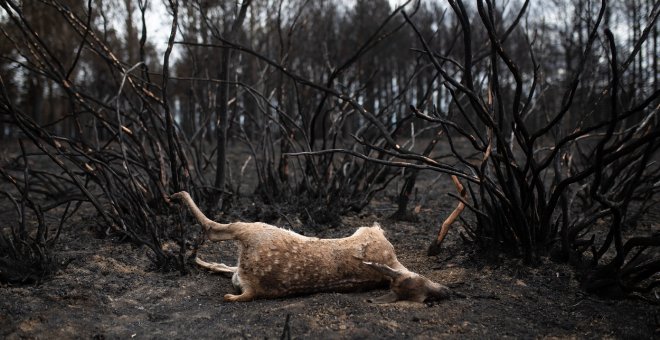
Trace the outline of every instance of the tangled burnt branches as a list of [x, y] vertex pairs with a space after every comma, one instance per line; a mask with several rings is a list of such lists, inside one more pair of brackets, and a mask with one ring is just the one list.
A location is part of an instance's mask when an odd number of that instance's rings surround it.
[[[60, 206], [79, 206], [82, 201], [93, 205], [102, 220], [98, 224], [100, 233], [121, 235], [150, 249], [155, 264], [160, 268], [177, 268], [183, 270], [182, 257], [163, 251], [161, 243], [169, 237], [168, 233], [177, 233], [175, 226], [167, 228], [159, 214], [168, 209], [167, 202], [168, 193], [190, 186], [191, 181], [187, 166], [188, 160], [184, 148], [176, 134], [166, 96], [158, 96], [166, 91], [168, 57], [172, 42], [166, 53], [160, 86], [153, 80], [143, 60], [130, 67], [122, 63], [109, 46], [90, 25], [92, 10], [91, 1], [77, 12], [57, 1], [48, 1], [34, 6], [52, 15], [65, 31], [78, 38], [79, 45], [72, 55], [63, 56], [52, 41], [45, 41], [36, 27], [40, 18], [26, 12], [24, 7], [10, 1], [1, 4], [12, 25], [2, 31], [13, 49], [13, 62], [25, 72], [30, 81], [45, 83], [65, 99], [60, 102], [68, 112], [59, 119], [44, 125], [42, 113], [31, 114], [11, 97], [12, 90], [3, 78], [0, 106], [3, 121], [17, 127], [34, 148], [30, 157], [38, 161], [48, 158], [57, 169], [40, 169], [40, 190], [53, 208]], [[76, 77], [73, 69], [80, 68], [83, 61], [105, 65], [107, 74], [114, 78], [117, 93], [113, 98], [99, 98], [94, 87], [85, 83], [87, 79]], [[27, 184], [18, 190], [27, 204], [40, 216], [40, 208], [34, 201], [26, 200], [28, 192], [38, 190], [33, 186], [28, 190]], [[23, 244], [24, 238], [21, 233], [11, 233], [9, 244]], [[43, 237], [37, 236], [35, 243], [39, 249], [46, 247]], [[40, 220], [37, 234], [44, 234], [47, 229]], [[140, 49], [143, 56], [145, 47], [143, 39]], [[6, 170], [5, 177], [16, 183], [9, 174]], [[28, 157], [22, 156], [27, 169]], [[28, 173], [23, 180], [28, 184]]]
[[[71, 202], [67, 202], [56, 228], [49, 226], [46, 221], [45, 214], [59, 206], [57, 203], [45, 207], [38, 203], [33, 197], [43, 189], [43, 173], [37, 172], [33, 174], [26, 157], [25, 147], [21, 141], [23, 179], [19, 182], [17, 176], [12, 176], [7, 169], [0, 168], [0, 175], [9, 182], [20, 196], [17, 200], [9, 191], [1, 190], [1, 194], [11, 201], [18, 217], [16, 224], [10, 223], [9, 228], [0, 230], [0, 281], [25, 283], [38, 282], [51, 276], [61, 265], [53, 252], [53, 248], [62, 230], [65, 221], [75, 213], [80, 206], [80, 201], [72, 207]], [[36, 177], [36, 181], [31, 180]]]
[[[243, 24], [250, 1], [234, 6], [208, 5], [198, 1], [186, 2], [168, 1], [166, 9], [172, 18], [167, 46], [161, 61], [147, 38], [147, 2], [127, 2], [126, 42], [113, 30], [108, 7], [93, 1], [71, 3], [54, 0], [33, 2], [6, 1], [1, 4], [4, 14], [1, 23], [3, 41], [0, 107], [2, 135], [29, 141], [31, 151], [25, 163], [47, 161], [50, 165], [40, 169], [43, 199], [59, 206], [86, 202], [98, 212], [99, 233], [118, 235], [149, 248], [151, 256], [158, 267], [184, 269], [185, 238], [178, 222], [168, 221], [168, 193], [187, 189], [213, 210], [228, 209], [232, 190], [238, 193], [239, 185], [233, 186], [231, 173], [226, 170], [225, 140], [241, 141], [250, 147], [259, 181], [259, 194], [270, 202], [284, 201], [315, 208], [306, 215], [316, 222], [334, 221], [344, 211], [361, 209], [397, 175], [388, 169], [347, 157], [309, 157], [302, 162], [288, 158], [284, 153], [343, 144], [349, 131], [360, 122], [354, 110], [364, 110], [357, 98], [367, 93], [373, 98], [373, 86], [364, 88], [355, 80], [349, 95], [324, 91], [336, 84], [356, 64], [404, 26], [403, 22], [392, 22], [398, 12], [384, 11], [357, 51], [351, 51], [323, 77], [325, 86], [291, 75], [284, 62], [288, 54], [283, 41], [278, 61], [253, 51], [254, 60], [266, 64], [265, 70], [259, 70], [257, 62], [241, 62], [252, 68], [244, 82], [233, 77], [238, 63], [229, 49], [250, 53], [228, 38], [239, 40], [247, 33]], [[298, 28], [296, 15], [290, 18], [280, 13], [281, 19], [276, 28], [266, 27], [266, 31], [292, 36]], [[382, 120], [387, 121], [386, 114], [402, 103], [401, 96], [406, 88], [389, 91], [387, 103], [381, 102]], [[171, 77], [169, 58], [178, 36], [183, 37], [177, 43], [183, 50], [176, 68], [177, 77]], [[174, 240], [180, 245], [178, 255], [163, 249], [163, 243]], [[311, 17], [318, 8], [301, 3], [298, 12]], [[383, 144], [379, 136], [369, 136], [369, 144]], [[361, 71], [360, 78], [371, 78], [375, 70]], [[207, 51], [224, 50], [219, 61]], [[388, 128], [395, 130], [403, 125], [399, 122], [388, 122]], [[348, 108], [339, 97], [351, 98]], [[14, 171], [8, 163], [1, 165], [10, 172]], [[383, 158], [391, 157], [385, 153], [373, 151]], [[133, 13], [140, 19], [136, 30]], [[272, 82], [272, 72], [282, 74]], [[216, 181], [207, 180], [212, 170]], [[323, 207], [340, 207], [332, 211]]]
[[[607, 28], [599, 35], [608, 2], [603, 1], [593, 19], [576, 68], [563, 76], [561, 82], [566, 85], [559, 104], [547, 105], [549, 97], [557, 95], [557, 89], [543, 77], [546, 65], [537, 63], [534, 44], [527, 38], [530, 65], [522, 68], [507, 48], [507, 42], [527, 7], [526, 1], [509, 27], [499, 27], [496, 18], [499, 12], [490, 1], [477, 1], [477, 18], [472, 18], [461, 1], [451, 1], [451, 7], [462, 28], [463, 50], [462, 63], [454, 61], [450, 55], [432, 50], [412, 20], [406, 16], [406, 20], [418, 35], [424, 53], [442, 78], [442, 84], [451, 94], [452, 108], [462, 116], [461, 120], [450, 120], [436, 110], [426, 113], [412, 105], [412, 110], [419, 119], [440, 124], [447, 133], [453, 156], [465, 170], [459, 176], [467, 180], [471, 199], [467, 205], [477, 219], [474, 226], [465, 225], [467, 234], [484, 248], [502, 251], [519, 256], [528, 264], [538, 264], [543, 256], [552, 253], [554, 257], [575, 264], [580, 270], [584, 287], [592, 292], [648, 292], [658, 285], [660, 235], [625, 236], [624, 231], [633, 227], [637, 218], [657, 201], [660, 166], [657, 162], [660, 145], [660, 124], [657, 116], [660, 91], [648, 87], [637, 89], [633, 98], [628, 90], [641, 83], [650, 84], [654, 79], [632, 79], [626, 71], [632, 60], [643, 57], [635, 48], [622, 64], [618, 59], [615, 38]], [[392, 147], [409, 167], [420, 167], [408, 161], [415, 160], [440, 172], [447, 172], [448, 165], [412, 152]], [[477, 42], [487, 46], [487, 54], [473, 54], [477, 29], [485, 33], [487, 40]], [[597, 83], [586, 72], [607, 72], [609, 77]], [[458, 139], [466, 142], [473, 147], [466, 154], [455, 147]], [[649, 14], [648, 28], [654, 26], [658, 17], [658, 5]], [[602, 65], [594, 55], [599, 52], [610, 65]], [[644, 45], [648, 36], [641, 35], [634, 46]], [[609, 44], [599, 49], [594, 46], [599, 39]], [[431, 253], [438, 253], [440, 238], [431, 248]], [[585, 107], [584, 101], [596, 103]]]

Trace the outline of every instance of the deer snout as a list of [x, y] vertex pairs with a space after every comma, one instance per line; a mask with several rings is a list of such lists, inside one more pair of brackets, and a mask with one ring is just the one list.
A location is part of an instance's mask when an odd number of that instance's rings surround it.
[[449, 290], [447, 287], [432, 281], [420, 275], [411, 272], [410, 274], [393, 280], [391, 285], [391, 289], [397, 296], [398, 300], [412, 301], [422, 303], [426, 301], [443, 299], [449, 297]]
[[450, 289], [445, 286], [429, 280], [427, 280], [427, 295], [425, 301], [432, 301], [444, 299], [449, 298], [450, 294]]

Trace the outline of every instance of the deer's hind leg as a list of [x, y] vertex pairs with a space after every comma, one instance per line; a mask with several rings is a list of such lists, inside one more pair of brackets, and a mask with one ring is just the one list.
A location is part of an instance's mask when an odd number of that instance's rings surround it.
[[228, 302], [242, 302], [255, 300], [256, 296], [255, 292], [251, 287], [244, 285], [240, 288], [242, 289], [242, 293], [237, 295], [238, 294], [225, 294], [224, 296], [224, 300]]
[[222, 263], [208, 262], [202, 260], [198, 257], [195, 258], [195, 263], [201, 267], [210, 270], [214, 272], [225, 273], [233, 273], [237, 272], [238, 268], [239, 267], [236, 267], [228, 266]]

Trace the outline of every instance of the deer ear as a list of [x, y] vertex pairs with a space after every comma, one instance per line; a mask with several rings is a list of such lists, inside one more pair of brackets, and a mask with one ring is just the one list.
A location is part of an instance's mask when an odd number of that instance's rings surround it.
[[396, 270], [384, 264], [363, 261], [364, 264], [367, 265], [393, 280], [402, 275], [403, 275], [403, 272], [399, 270]]

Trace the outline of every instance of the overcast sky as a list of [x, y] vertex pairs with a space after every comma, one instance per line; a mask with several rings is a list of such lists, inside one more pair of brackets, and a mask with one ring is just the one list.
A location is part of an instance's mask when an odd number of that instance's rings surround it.
[[[148, 28], [148, 38], [155, 46], [160, 55], [162, 56], [167, 47], [167, 43], [170, 32], [172, 20], [166, 9], [166, 0], [156, 0], [150, 2], [150, 7], [146, 17]], [[405, 0], [388, 0], [393, 8], [405, 2]], [[343, 3], [348, 6], [352, 6], [355, 2], [355, 0], [342, 0]], [[177, 48], [176, 45], [171, 57], [176, 59], [179, 54], [176, 50]], [[137, 13], [135, 13], [134, 21], [138, 23], [140, 19]], [[117, 25], [120, 29], [123, 25]]]

